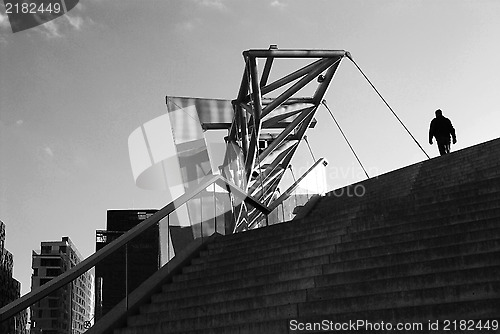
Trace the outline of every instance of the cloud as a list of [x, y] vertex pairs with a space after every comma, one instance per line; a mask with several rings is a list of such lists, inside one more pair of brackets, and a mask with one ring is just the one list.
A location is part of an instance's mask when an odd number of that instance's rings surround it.
[[56, 19], [48, 22], [47, 22], [33, 29], [40, 32], [48, 38], [59, 38], [64, 36], [64, 34], [72, 30], [81, 31], [85, 25], [94, 23], [91, 19], [84, 19], [83, 17], [76, 15], [73, 16], [66, 14]]
[[50, 21], [43, 24], [36, 28], [34, 29], [41, 32], [48, 38], [57, 38], [62, 37], [62, 36], [59, 31], [59, 24], [54, 21]]
[[83, 18], [82, 18], [79, 16], [71, 16], [68, 14], [66, 14], [65, 17], [71, 26], [77, 30], [80, 30], [84, 22]]
[[45, 146], [44, 149], [43, 149], [46, 154], [51, 157], [54, 157], [54, 154], [51, 148], [47, 146]]
[[0, 12], [0, 29], [10, 29], [10, 25], [9, 20], [7, 15]]
[[224, 11], [227, 10], [227, 6], [224, 4], [222, 0], [195, 0], [195, 4], [196, 3], [204, 7], [211, 8], [218, 10]]
[[178, 30], [185, 31], [192, 31], [198, 27], [201, 23], [201, 19], [197, 18], [195, 18], [193, 19], [188, 20], [178, 23], [176, 26]]
[[285, 9], [283, 8], [287, 7], [287, 4], [282, 2], [278, 0], [275, 0], [271, 2], [270, 5], [272, 7], [280, 9]]

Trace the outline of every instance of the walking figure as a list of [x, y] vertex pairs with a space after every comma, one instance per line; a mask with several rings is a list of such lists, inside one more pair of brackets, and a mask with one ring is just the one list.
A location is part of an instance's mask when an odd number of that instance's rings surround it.
[[457, 143], [456, 137], [455, 130], [450, 120], [442, 115], [442, 111], [439, 109], [435, 111], [436, 117], [432, 120], [430, 124], [429, 135], [429, 144], [432, 145], [433, 143], [432, 137], [436, 139], [440, 155], [444, 155], [450, 153], [450, 146], [451, 144], [450, 135], [453, 140], [453, 144]]

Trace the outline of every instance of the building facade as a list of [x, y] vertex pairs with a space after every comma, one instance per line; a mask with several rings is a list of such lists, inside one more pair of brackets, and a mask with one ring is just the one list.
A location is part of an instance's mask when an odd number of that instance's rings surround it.
[[[82, 275], [72, 282], [34, 304], [31, 308], [31, 334], [79, 334], [84, 333], [92, 322], [94, 310], [94, 274], [90, 271]], [[80, 253], [68, 237], [63, 237], [61, 241], [52, 241], [42, 242], [40, 253], [33, 251], [32, 258], [32, 289], [37, 288], [75, 266], [83, 259]]]
[[[13, 256], [9, 251], [5, 249], [5, 237], [6, 239], [5, 224], [0, 220], [0, 308], [20, 297], [21, 286], [20, 282], [13, 278]], [[0, 323], [0, 333], [5, 334], [25, 334], [27, 330], [26, 328], [27, 322], [27, 311], [22, 312], [9, 320]]]
[[[95, 320], [98, 320], [125, 298], [127, 292], [131, 292], [158, 270], [160, 262], [159, 229], [157, 225], [145, 232], [120, 250], [105, 259], [95, 267], [95, 275], [96, 279], [95, 290], [96, 301], [95, 308]], [[148, 210], [107, 210], [107, 230], [96, 230], [96, 251], [101, 249], [120, 236], [158, 211], [154, 209]]]

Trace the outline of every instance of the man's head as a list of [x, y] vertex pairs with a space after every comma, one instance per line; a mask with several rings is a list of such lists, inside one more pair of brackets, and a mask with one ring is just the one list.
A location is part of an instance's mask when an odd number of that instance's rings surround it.
[[438, 108], [435, 112], [436, 117], [438, 117], [442, 116], [442, 111], [439, 109]]

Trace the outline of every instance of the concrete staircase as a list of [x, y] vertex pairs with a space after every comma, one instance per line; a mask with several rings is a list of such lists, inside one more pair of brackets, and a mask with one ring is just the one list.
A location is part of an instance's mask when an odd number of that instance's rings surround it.
[[[430, 323], [439, 325], [439, 330], [430, 333], [458, 333], [467, 331], [454, 330], [452, 321], [444, 332], [445, 320], [472, 320], [486, 324], [486, 320], [500, 319], [500, 138], [402, 169], [328, 193], [304, 219], [238, 234], [218, 237], [170, 282], [164, 285], [161, 293], [153, 295], [151, 302], [141, 307], [140, 313], [127, 318], [127, 327], [115, 330], [114, 334], [189, 333], [299, 333], [299, 325], [327, 320], [340, 324], [365, 320], [376, 326], [391, 324], [394, 333], [428, 333]], [[422, 330], [394, 331], [398, 323], [422, 324]], [[472, 333], [493, 333], [497, 331], [476, 328]]]

